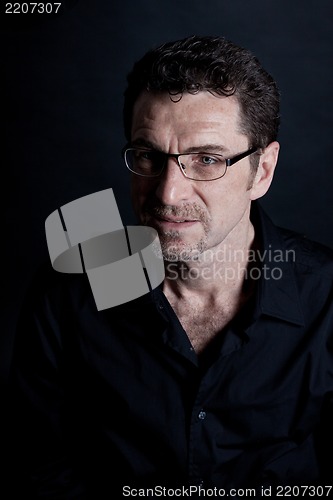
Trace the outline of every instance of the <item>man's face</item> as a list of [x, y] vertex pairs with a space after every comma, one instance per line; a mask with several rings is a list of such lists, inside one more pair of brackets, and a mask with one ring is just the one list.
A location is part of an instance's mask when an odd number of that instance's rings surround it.
[[[196, 181], [185, 178], [175, 158], [170, 158], [161, 176], [153, 178], [142, 177], [132, 174], [132, 203], [141, 224], [153, 226], [158, 232], [165, 260], [187, 260], [197, 257], [206, 250], [218, 250], [224, 244], [235, 246], [243, 238], [248, 226], [252, 188], [248, 188], [251, 178], [251, 170], [249, 158], [245, 158], [228, 169], [224, 177], [213, 181]], [[179, 102], [172, 102], [167, 92], [159, 94], [143, 92], [134, 106], [131, 139], [132, 146], [146, 147], [167, 153], [185, 153], [194, 149], [199, 152], [211, 152], [223, 154], [226, 159], [249, 149], [248, 138], [239, 131], [239, 106], [235, 97], [217, 97], [207, 92], [200, 92], [194, 95], [185, 93]]]

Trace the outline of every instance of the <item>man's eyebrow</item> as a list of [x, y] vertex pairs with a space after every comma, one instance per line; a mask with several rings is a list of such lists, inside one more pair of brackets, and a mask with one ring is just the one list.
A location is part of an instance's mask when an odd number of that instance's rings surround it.
[[[213, 144], [208, 144], [200, 145], [196, 146], [192, 146], [180, 152], [174, 153], [184, 154], [196, 152], [204, 152], [211, 153], [224, 154], [229, 150], [222, 145], [218, 144]], [[143, 147], [151, 149], [162, 152], [162, 150], [150, 141], [142, 138], [138, 138], [130, 143], [132, 147]]]
[[205, 145], [192, 146], [183, 151], [183, 153], [204, 152], [210, 153], [225, 154], [228, 150], [228, 149], [221, 145], [217, 144], [203, 144]]
[[143, 147], [149, 149], [158, 150], [156, 151], [161, 150], [157, 147], [151, 142], [145, 139], [139, 138], [133, 141], [129, 142], [132, 147]]

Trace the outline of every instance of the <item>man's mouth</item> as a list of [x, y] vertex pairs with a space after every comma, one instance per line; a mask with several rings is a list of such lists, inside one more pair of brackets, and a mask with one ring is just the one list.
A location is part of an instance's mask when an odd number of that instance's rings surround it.
[[146, 225], [155, 226], [157, 230], [166, 231], [166, 232], [171, 231], [187, 230], [199, 224], [206, 226], [208, 219], [207, 215], [202, 208], [196, 205], [187, 205], [180, 207], [148, 204], [143, 208], [142, 219]]
[[189, 228], [200, 222], [199, 219], [193, 219], [185, 218], [181, 217], [167, 216], [156, 214], [150, 214], [148, 221], [147, 219], [148, 226], [151, 222], [152, 225], [164, 230], [174, 230], [182, 228], [183, 229]]
[[155, 216], [153, 217], [163, 222], [177, 223], [198, 222], [198, 219], [175, 218], [166, 216]]

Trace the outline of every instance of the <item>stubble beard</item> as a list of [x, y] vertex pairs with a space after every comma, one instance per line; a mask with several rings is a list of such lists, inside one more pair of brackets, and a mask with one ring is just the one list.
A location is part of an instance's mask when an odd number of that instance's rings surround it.
[[194, 204], [186, 204], [181, 207], [177, 207], [166, 205], [152, 204], [144, 208], [142, 220], [142, 224], [154, 227], [154, 218], [157, 217], [169, 217], [167, 216], [179, 217], [179, 219], [187, 219], [198, 220], [203, 227], [204, 233], [198, 240], [190, 243], [184, 240], [180, 230], [162, 231], [160, 227], [155, 227], [158, 232], [163, 258], [166, 262], [184, 262], [195, 261], [199, 259], [201, 254], [204, 252], [208, 245], [208, 235], [210, 218], [200, 205]]
[[204, 237], [191, 244], [186, 242], [183, 240], [179, 231], [167, 231], [163, 232], [159, 232], [159, 237], [164, 260], [168, 262], [183, 262], [196, 261], [207, 247], [207, 238]]

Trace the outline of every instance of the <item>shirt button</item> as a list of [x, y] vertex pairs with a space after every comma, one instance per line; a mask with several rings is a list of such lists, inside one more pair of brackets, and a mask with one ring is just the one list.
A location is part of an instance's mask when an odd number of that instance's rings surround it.
[[202, 410], [201, 410], [198, 415], [198, 417], [200, 420], [204, 420], [206, 417], [206, 412]]

